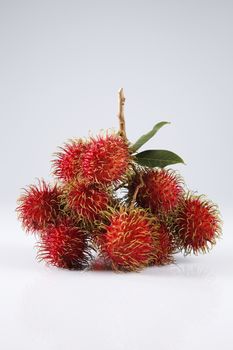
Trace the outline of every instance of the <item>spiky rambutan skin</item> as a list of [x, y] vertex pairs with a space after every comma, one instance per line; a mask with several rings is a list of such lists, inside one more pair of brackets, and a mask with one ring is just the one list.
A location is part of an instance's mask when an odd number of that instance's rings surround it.
[[175, 221], [175, 230], [177, 241], [178, 247], [182, 250], [187, 254], [193, 252], [195, 255], [199, 252], [206, 253], [216, 242], [216, 238], [220, 237], [221, 231], [221, 224], [220, 215], [216, 205], [204, 199], [200, 196], [187, 195], [180, 206], [177, 217]]
[[48, 225], [52, 224], [56, 224], [62, 214], [60, 208], [60, 197], [61, 193], [59, 188], [56, 185], [54, 186], [47, 185], [43, 180], [39, 182], [38, 186], [34, 185], [29, 186], [21, 196], [18, 201], [19, 205], [16, 210], [22, 223], [24, 228], [28, 231], [34, 232], [43, 231]]
[[74, 182], [70, 183], [66, 186], [64, 199], [67, 203], [67, 206], [76, 214], [83, 219], [91, 222], [100, 218], [102, 211], [106, 210], [108, 205], [109, 205], [111, 200], [110, 195], [104, 187], [100, 185], [86, 182], [82, 181], [83, 182]]
[[112, 134], [114, 135], [106, 135], [106, 137], [99, 136], [97, 139], [92, 139], [87, 148], [84, 155], [83, 159], [82, 168], [84, 176], [88, 178], [90, 182], [95, 182], [104, 184], [108, 184], [115, 181], [120, 180], [126, 172], [128, 168], [130, 156], [128, 146], [122, 137]]
[[129, 186], [129, 197], [131, 197], [138, 185], [142, 182], [137, 195], [137, 202], [141, 207], [146, 208], [150, 208], [153, 213], [158, 214], [163, 214], [167, 215], [176, 208], [183, 196], [184, 192], [182, 185], [182, 180], [174, 172], [170, 170], [160, 169], [152, 169], [150, 170], [142, 171], [136, 174], [132, 180]]
[[173, 236], [168, 226], [161, 222], [158, 231], [156, 246], [156, 255], [153, 261], [152, 260], [152, 265], [164, 265], [169, 264], [174, 262], [174, 259], [172, 255], [174, 251], [175, 247]]
[[73, 140], [69, 143], [65, 144], [64, 147], [61, 147], [61, 152], [56, 153], [57, 158], [53, 160], [53, 174], [61, 180], [68, 181], [72, 180], [80, 176], [81, 170], [82, 157], [86, 149], [86, 143], [81, 140]]
[[37, 256], [40, 261], [43, 260], [48, 263], [57, 267], [71, 269], [83, 269], [88, 266], [89, 254], [89, 250], [88, 246], [87, 235], [84, 231], [69, 220], [65, 219], [59, 225], [53, 226], [54, 225], [49, 226], [41, 237], [39, 242], [37, 246], [39, 250]]
[[131, 209], [123, 208], [121, 207], [119, 211], [113, 211], [109, 217], [109, 222], [105, 225], [103, 225], [103, 230], [99, 240], [103, 254], [112, 262], [113, 269], [121, 271], [136, 271], [141, 269], [146, 266], [148, 266], [155, 256], [155, 246], [157, 231], [157, 226], [154, 218], [149, 216], [145, 210], [137, 208]]

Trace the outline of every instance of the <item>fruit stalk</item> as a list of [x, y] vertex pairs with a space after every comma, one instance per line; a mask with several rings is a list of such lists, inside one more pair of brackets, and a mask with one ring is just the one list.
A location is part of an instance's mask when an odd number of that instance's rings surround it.
[[118, 93], [119, 99], [119, 111], [118, 115], [119, 121], [119, 134], [126, 142], [127, 140], [125, 125], [125, 119], [124, 112], [125, 98], [123, 90], [123, 88], [121, 88]]
[[138, 193], [141, 187], [142, 188], [144, 185], [144, 183], [141, 172], [139, 175], [140, 177], [140, 181], [135, 190], [131, 201], [130, 208], [131, 209], [133, 209], [134, 205], [135, 205]]

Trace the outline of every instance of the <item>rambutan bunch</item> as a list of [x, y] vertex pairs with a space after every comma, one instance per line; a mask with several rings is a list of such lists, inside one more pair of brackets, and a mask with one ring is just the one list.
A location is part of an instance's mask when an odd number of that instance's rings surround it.
[[64, 144], [56, 154], [52, 162], [53, 174], [55, 178], [55, 185], [50, 185], [41, 180], [39, 184], [29, 186], [20, 197], [17, 212], [24, 229], [28, 232], [38, 233], [38, 259], [57, 267], [71, 269], [79, 269], [127, 271], [138, 271], [148, 266], [160, 266], [173, 263], [175, 252], [193, 253], [206, 252], [214, 245], [221, 232], [221, 219], [216, 206], [206, 199], [186, 193], [184, 182], [179, 174], [167, 167], [184, 161], [176, 154], [167, 150], [146, 150], [141, 152], [137, 151], [168, 122], [157, 123], [150, 131], [139, 138], [134, 144], [130, 143], [126, 135], [124, 113], [125, 99], [122, 88], [119, 92], [119, 123], [120, 127], [118, 132], [107, 132], [88, 139], [74, 139]]

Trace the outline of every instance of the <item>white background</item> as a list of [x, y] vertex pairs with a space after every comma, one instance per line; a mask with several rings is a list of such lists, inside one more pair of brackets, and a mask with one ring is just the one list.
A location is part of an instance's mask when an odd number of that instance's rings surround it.
[[[23, 1], [0, 0], [0, 146], [1, 151], [0, 192], [0, 348], [4, 350], [114, 349], [118, 350], [139, 349], [233, 349], [232, 325], [233, 305], [232, 210], [233, 188], [232, 184], [233, 76], [233, 2], [225, 0], [191, 0], [97, 1], [59, 0]], [[172, 167], [180, 171], [190, 189], [203, 193], [219, 204], [224, 224], [223, 237], [209, 255], [195, 257], [177, 256], [177, 264], [165, 267], [145, 269], [142, 273], [116, 274], [109, 272], [71, 272], [48, 267], [35, 261], [34, 237], [25, 235], [16, 219], [15, 208], [20, 189], [42, 177], [51, 181], [51, 156], [67, 138], [96, 134], [100, 129], [117, 128], [117, 91], [122, 85], [125, 89], [128, 138], [133, 141], [159, 121], [164, 120], [173, 122], [161, 130], [156, 138], [149, 142], [147, 148], [163, 148], [173, 150], [183, 157], [187, 165]]]

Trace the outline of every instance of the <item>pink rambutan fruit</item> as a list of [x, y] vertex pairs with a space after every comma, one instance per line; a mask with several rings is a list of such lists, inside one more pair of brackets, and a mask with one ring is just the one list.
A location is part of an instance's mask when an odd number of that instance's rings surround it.
[[19, 205], [16, 210], [22, 223], [24, 228], [28, 231], [35, 232], [39, 231], [43, 231], [47, 226], [51, 224], [55, 224], [61, 215], [60, 206], [60, 197], [61, 193], [59, 188], [56, 185], [54, 186], [47, 185], [43, 180], [39, 182], [38, 186], [34, 185], [29, 186], [24, 192], [18, 200]]
[[149, 170], [143, 171], [137, 173], [133, 178], [129, 186], [129, 197], [131, 197], [139, 184], [141, 183], [141, 187], [140, 185], [137, 196], [137, 202], [141, 207], [146, 208], [150, 208], [153, 213], [158, 214], [168, 214], [176, 208], [183, 196], [184, 192], [182, 185], [182, 181], [178, 175], [174, 172], [170, 170], [160, 169], [153, 169]]
[[116, 134], [112, 134], [105, 137], [100, 136], [96, 139], [92, 139], [87, 148], [86, 149], [85, 154], [83, 158], [82, 168], [84, 176], [88, 178], [90, 182], [95, 182], [104, 184], [108, 184], [115, 181], [120, 180], [126, 172], [128, 168], [130, 157], [128, 146], [124, 139]]
[[174, 259], [172, 255], [174, 251], [175, 246], [174, 244], [174, 240], [171, 232], [170, 231], [168, 226], [163, 223], [159, 225], [157, 236], [156, 247], [156, 254], [154, 259], [152, 263], [154, 265], [165, 265], [174, 262]]
[[175, 221], [175, 231], [178, 242], [178, 245], [180, 249], [185, 251], [186, 254], [193, 252], [196, 254], [199, 252], [205, 253], [211, 247], [216, 243], [216, 238], [220, 237], [221, 231], [221, 222], [219, 212], [216, 205], [206, 200], [201, 196], [193, 196], [189, 194], [183, 201], [178, 211], [177, 217]]
[[58, 224], [54, 226], [52, 225], [47, 228], [43, 235], [41, 235], [40, 240], [37, 246], [39, 250], [37, 256], [40, 261], [43, 260], [48, 263], [55, 266], [62, 268], [73, 269], [82, 269], [87, 267], [89, 258], [89, 249], [88, 245], [87, 234], [80, 228], [75, 225], [72, 221], [65, 219]]
[[56, 153], [57, 158], [53, 160], [53, 167], [54, 171], [53, 172], [55, 176], [62, 180], [67, 181], [73, 180], [79, 176], [81, 172], [82, 157], [86, 149], [86, 144], [80, 139], [76, 140], [73, 140], [61, 147], [61, 151]]
[[67, 203], [68, 208], [69, 208], [80, 217], [89, 221], [93, 221], [99, 219], [102, 211], [106, 210], [111, 201], [110, 196], [106, 189], [102, 186], [97, 184], [85, 182], [76, 182], [70, 183], [66, 186], [65, 195], [65, 199]]
[[100, 234], [101, 249], [103, 254], [112, 262], [113, 269], [127, 271], [137, 271], [150, 264], [150, 262], [154, 259], [155, 253], [155, 242], [158, 228], [154, 219], [143, 209], [136, 208], [132, 209], [129, 209], [121, 207], [120, 210], [113, 211], [109, 214], [108, 223], [103, 225], [103, 230]]

